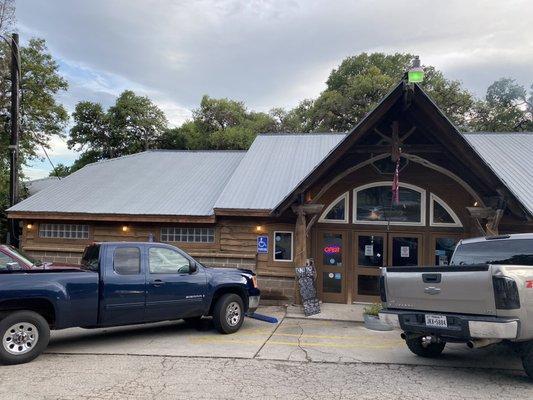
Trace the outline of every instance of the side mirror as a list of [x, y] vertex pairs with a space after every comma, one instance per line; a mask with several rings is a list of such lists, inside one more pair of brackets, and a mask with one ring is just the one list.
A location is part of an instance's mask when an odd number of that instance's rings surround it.
[[191, 260], [190, 262], [189, 260], [189, 273], [191, 273], [191, 274], [197, 271], [198, 267], [196, 263], [196, 262]]

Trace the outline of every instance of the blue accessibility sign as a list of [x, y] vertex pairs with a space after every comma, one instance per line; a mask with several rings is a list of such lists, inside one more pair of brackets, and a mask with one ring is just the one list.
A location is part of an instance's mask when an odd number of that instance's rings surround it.
[[264, 253], [262, 254], [268, 253], [268, 236], [258, 236], [257, 239], [257, 253]]

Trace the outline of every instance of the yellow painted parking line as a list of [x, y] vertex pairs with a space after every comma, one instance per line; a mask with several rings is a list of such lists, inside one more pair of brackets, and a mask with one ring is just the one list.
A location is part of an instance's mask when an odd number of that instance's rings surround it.
[[[384, 349], [391, 349], [403, 344], [403, 340], [393, 341], [386, 343], [380, 342], [379, 344], [359, 343], [342, 343], [320, 342], [295, 342], [271, 340], [266, 342], [266, 345], [288, 346], [299, 347], [297, 346], [310, 347], [346, 348]], [[264, 341], [252, 340], [247, 340], [215, 338], [197, 338], [190, 341], [194, 344], [250, 344], [248, 345], [257, 344], [262, 344]]]

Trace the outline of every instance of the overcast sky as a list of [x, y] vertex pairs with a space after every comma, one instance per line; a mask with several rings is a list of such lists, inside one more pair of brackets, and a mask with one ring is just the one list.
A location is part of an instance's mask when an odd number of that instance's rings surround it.
[[[449, 77], [461, 80], [466, 88], [481, 97], [491, 82], [506, 75], [529, 87], [533, 82], [533, 0], [482, 1], [370, 0], [93, 0], [17, 0], [18, 27], [23, 40], [33, 36], [45, 38], [49, 48], [60, 64], [60, 72], [69, 80], [69, 92], [60, 96], [60, 100], [71, 111], [76, 102], [83, 100], [98, 101], [108, 107], [122, 90], [129, 89], [149, 96], [165, 111], [172, 124], [179, 125], [199, 103], [203, 94], [242, 100], [252, 109], [266, 111], [275, 106], [292, 107], [303, 99], [315, 97], [319, 94], [330, 71], [344, 58], [364, 51], [409, 52], [420, 55], [423, 63], [434, 65]], [[77, 155], [67, 150], [63, 140], [54, 140], [53, 161], [70, 164]], [[32, 178], [48, 175], [48, 163], [35, 163], [25, 172]]]

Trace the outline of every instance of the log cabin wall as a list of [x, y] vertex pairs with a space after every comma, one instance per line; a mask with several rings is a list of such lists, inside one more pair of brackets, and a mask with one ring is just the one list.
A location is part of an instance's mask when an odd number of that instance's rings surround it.
[[[126, 222], [122, 221], [116, 223], [93, 221], [37, 220], [24, 220], [21, 247], [27, 253], [43, 261], [76, 264], [80, 262], [84, 248], [94, 242], [125, 241], [148, 241], [151, 234], [156, 242], [161, 241], [161, 227], [205, 227], [214, 228], [215, 235], [212, 243], [167, 242], [186, 251], [202, 263], [209, 266], [243, 268], [257, 272], [263, 300], [278, 302], [290, 302], [294, 297], [294, 262], [290, 261], [280, 262], [273, 259], [274, 231], [294, 231], [294, 223], [290, 219], [242, 218], [221, 217], [215, 224], [177, 224]], [[45, 238], [39, 237], [39, 225], [45, 223], [72, 224], [89, 225], [89, 237], [86, 241], [81, 239]], [[267, 235], [269, 239], [268, 254], [257, 254], [257, 239], [258, 235]], [[123, 226], [128, 228], [123, 232]]]

